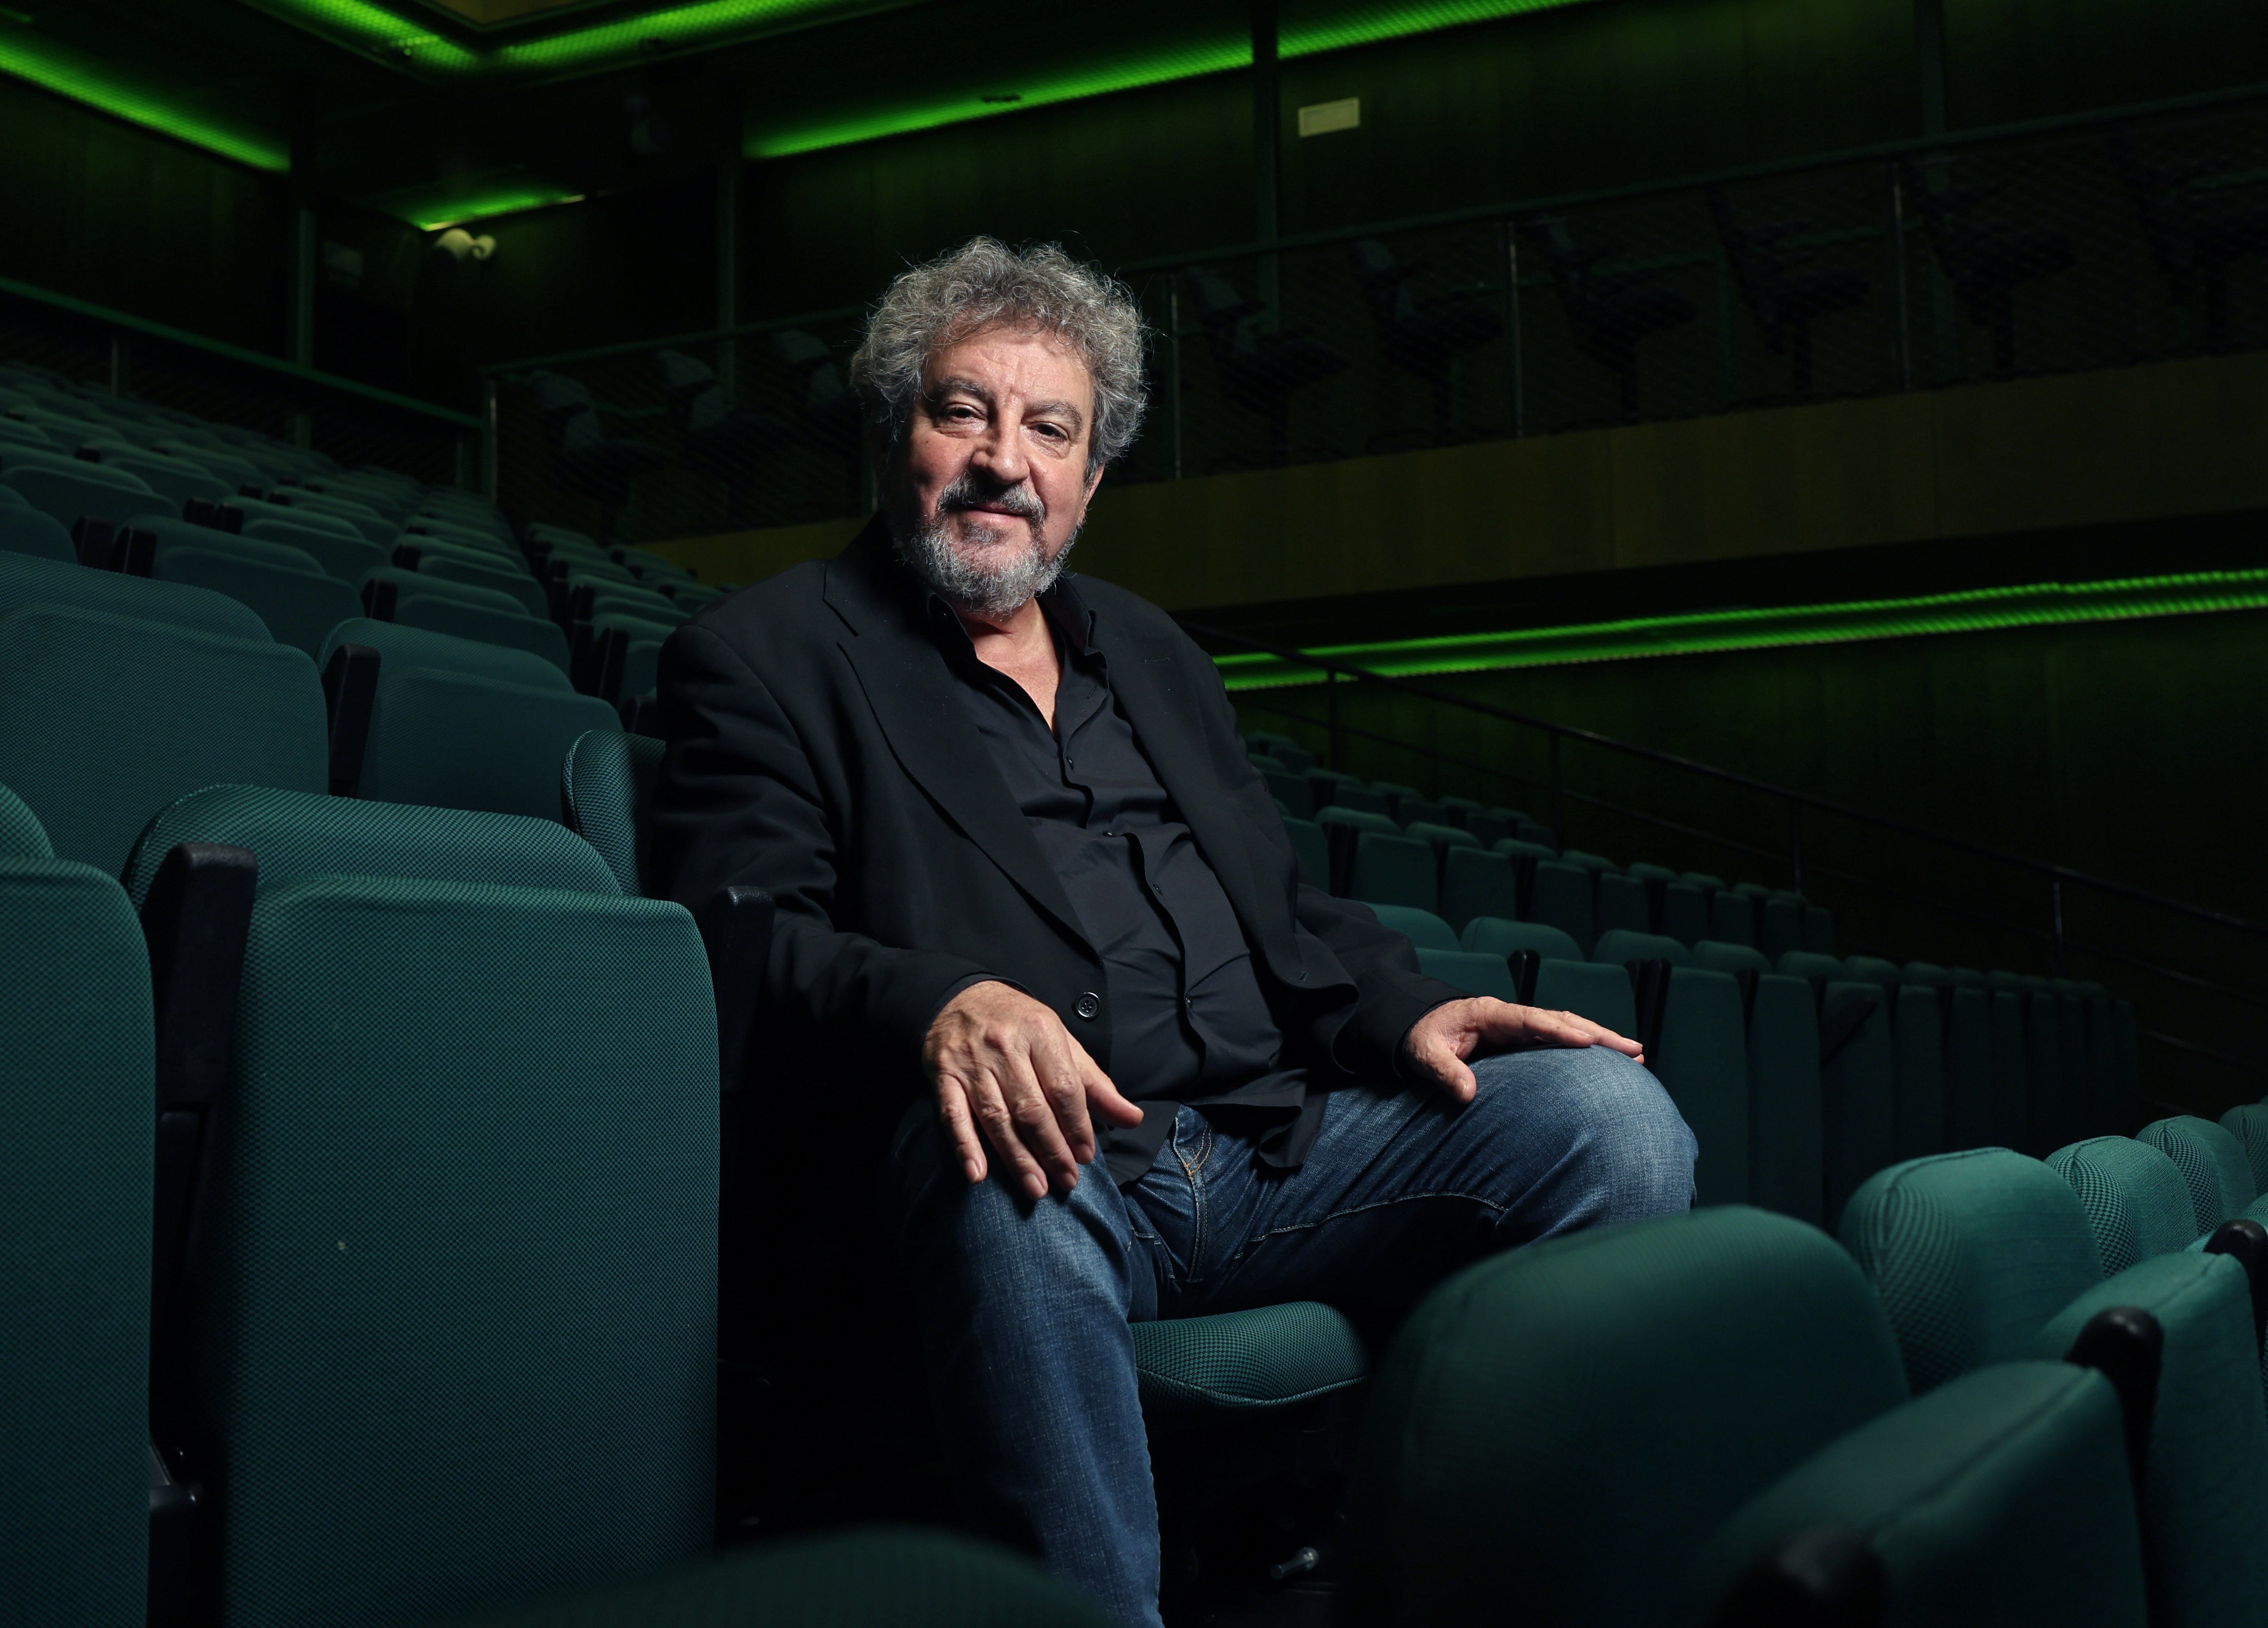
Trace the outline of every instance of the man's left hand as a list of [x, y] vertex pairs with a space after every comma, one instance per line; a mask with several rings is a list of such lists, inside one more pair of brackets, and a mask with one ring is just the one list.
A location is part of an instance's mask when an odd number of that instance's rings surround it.
[[1457, 1103], [1469, 1103], [1476, 1094], [1477, 1081], [1467, 1061], [1475, 1055], [1526, 1048], [1604, 1046], [1645, 1062], [1639, 1044], [1578, 1014], [1513, 1005], [1492, 998], [1473, 998], [1452, 1001], [1432, 1009], [1413, 1025], [1403, 1041], [1403, 1052], [1411, 1073], [1432, 1078]]

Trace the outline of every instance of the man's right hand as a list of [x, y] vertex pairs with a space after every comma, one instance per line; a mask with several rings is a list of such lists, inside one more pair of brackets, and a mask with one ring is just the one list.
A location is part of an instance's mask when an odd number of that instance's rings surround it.
[[1050, 1007], [1003, 983], [985, 981], [965, 989], [940, 1011], [924, 1041], [924, 1061], [935, 1089], [939, 1115], [960, 1152], [969, 1182], [982, 1182], [990, 1168], [986, 1146], [1013, 1169], [1023, 1190], [1035, 1199], [1077, 1186], [1080, 1165], [1094, 1160], [1097, 1145], [1089, 1109], [1113, 1123], [1130, 1127], [1142, 1121], [1143, 1110], [1123, 1096]]

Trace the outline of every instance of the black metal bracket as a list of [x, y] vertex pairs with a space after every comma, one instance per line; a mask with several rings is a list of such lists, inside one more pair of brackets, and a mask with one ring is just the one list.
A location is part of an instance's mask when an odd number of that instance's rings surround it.
[[2066, 1354], [2065, 1360], [2102, 1373], [2118, 1396], [2123, 1417], [2128, 1462], [2139, 1499], [2145, 1478], [2163, 1350], [2163, 1330], [2155, 1317], [2136, 1307], [2111, 1307], [2098, 1313], [2083, 1327]]
[[422, 551], [417, 546], [407, 543], [396, 545], [392, 556], [392, 564], [403, 570], [416, 571], [423, 556]]
[[711, 972], [718, 1028], [720, 1087], [725, 1094], [740, 1092], [755, 1047], [754, 1027], [762, 1002], [762, 980], [769, 954], [777, 908], [768, 891], [750, 886], [727, 886], [712, 894], [695, 913]]
[[1883, 1565], [1862, 1536], [1846, 1528], [1830, 1525], [1796, 1532], [1754, 1565], [1725, 1595], [1710, 1618], [1711, 1628], [1875, 1628], [1886, 1619], [1888, 1590]]
[[335, 648], [322, 676], [328, 722], [330, 793], [338, 796], [356, 796], [365, 755], [381, 661], [380, 652], [370, 646], [349, 644]]
[[1637, 1019], [1637, 1038], [1646, 1058], [1658, 1064], [1660, 1046], [1671, 983], [1671, 966], [1666, 957], [1631, 961], [1624, 965], [1632, 984]]
[[2206, 1253], [2230, 1256], [2238, 1261], [2247, 1274], [2251, 1305], [2255, 1343], [2257, 1346], [2268, 1334], [2268, 1227], [2250, 1217], [2236, 1217], [2221, 1223], [2203, 1247]]
[[1532, 949], [1521, 949], [1511, 953], [1506, 958], [1518, 1005], [1532, 1005], [1542, 959], [1539, 953]]
[[154, 1299], [161, 1316], [181, 1271], [200, 1149], [213, 1104], [219, 1099], [232, 1068], [239, 988], [258, 875], [257, 858], [245, 848], [185, 842], [166, 853], [141, 910], [141, 921], [151, 965], [156, 1047], [157, 1168], [153, 1238]]
[[398, 601], [398, 585], [390, 580], [373, 577], [363, 584], [362, 597], [366, 615], [375, 620], [391, 622], [394, 620]]

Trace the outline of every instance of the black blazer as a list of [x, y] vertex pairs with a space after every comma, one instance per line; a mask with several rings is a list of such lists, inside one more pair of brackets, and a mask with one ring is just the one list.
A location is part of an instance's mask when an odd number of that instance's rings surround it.
[[[946, 991], [974, 973], [1005, 977], [1051, 1006], [1107, 1072], [1110, 1066], [1110, 1015], [1103, 967], [952, 686], [958, 684], [923, 621], [925, 596], [875, 521], [835, 559], [803, 564], [722, 600], [672, 635], [660, 656], [659, 698], [667, 751], [654, 794], [651, 851], [673, 897], [691, 908], [728, 883], [763, 887], [778, 903], [764, 991], [775, 1033], [766, 1057], [859, 1116], [893, 1117], [922, 1086], [919, 1047]], [[1065, 577], [1094, 615], [1093, 637], [1139, 742], [1230, 900], [1295, 1062], [1311, 1066], [1319, 1086], [1391, 1079], [1401, 1038], [1422, 1013], [1461, 991], [1420, 974], [1409, 939], [1380, 925], [1369, 910], [1303, 884], [1276, 804], [1252, 767], [1214, 663], [1163, 612], [1108, 583]]]

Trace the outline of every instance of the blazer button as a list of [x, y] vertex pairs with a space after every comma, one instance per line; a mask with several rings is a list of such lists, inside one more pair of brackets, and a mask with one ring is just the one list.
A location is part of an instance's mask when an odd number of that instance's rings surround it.
[[1088, 991], [1081, 994], [1075, 1003], [1074, 1011], [1079, 1017], [1084, 1020], [1094, 1020], [1101, 1009], [1101, 999], [1095, 992]]

